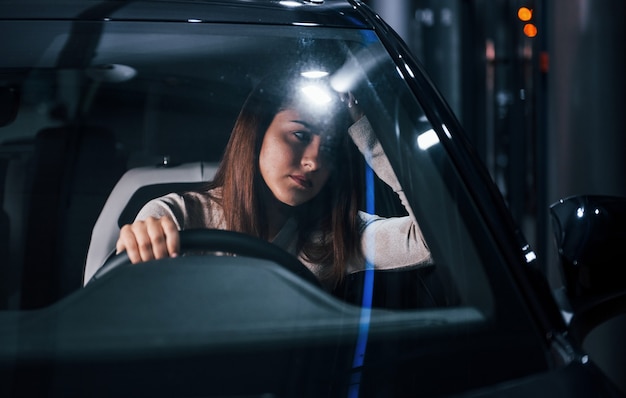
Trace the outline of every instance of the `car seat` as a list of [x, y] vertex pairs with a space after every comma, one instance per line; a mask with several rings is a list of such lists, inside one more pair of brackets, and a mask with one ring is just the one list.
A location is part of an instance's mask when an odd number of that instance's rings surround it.
[[140, 209], [147, 201], [171, 192], [180, 192], [196, 188], [212, 179], [217, 169], [217, 164], [204, 162], [194, 162], [173, 166], [167, 166], [160, 165], [134, 168], [127, 171], [120, 179], [111, 192], [94, 226], [84, 269], [83, 284], [87, 283], [113, 252], [122, 225], [132, 222]]
[[107, 127], [79, 124], [68, 124], [62, 126], [45, 128], [37, 132], [31, 144], [33, 149], [24, 165], [23, 183], [11, 188], [10, 201], [19, 203], [19, 207], [13, 204], [15, 223], [21, 225], [21, 230], [14, 231], [22, 243], [16, 243], [14, 247], [19, 248], [21, 253], [14, 252], [14, 260], [20, 264], [20, 275], [13, 278], [21, 287], [18, 308], [33, 309], [47, 306], [80, 287], [83, 262], [87, 251], [89, 232], [109, 192], [123, 172], [124, 157], [117, 152], [114, 132]]

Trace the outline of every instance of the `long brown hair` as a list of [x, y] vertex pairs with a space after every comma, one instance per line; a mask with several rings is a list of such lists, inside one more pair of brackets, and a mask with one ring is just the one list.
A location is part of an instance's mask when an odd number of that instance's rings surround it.
[[[331, 118], [338, 134], [334, 157], [336, 165], [324, 187], [315, 198], [297, 208], [295, 213], [298, 224], [298, 251], [309, 261], [323, 266], [322, 279], [333, 284], [340, 282], [346, 271], [347, 262], [362, 261], [358, 211], [361, 200], [361, 179], [356, 166], [359, 156], [347, 133], [349, 115], [342, 106], [331, 114], [325, 114], [324, 118]], [[221, 188], [221, 197], [213, 197], [222, 206], [227, 228], [267, 240], [266, 220], [260, 193], [265, 186], [259, 168], [259, 154], [265, 133], [277, 113], [292, 104], [294, 88], [290, 83], [294, 80], [281, 77], [271, 77], [263, 80], [250, 94], [242, 107], [234, 126], [219, 168], [209, 189]]]

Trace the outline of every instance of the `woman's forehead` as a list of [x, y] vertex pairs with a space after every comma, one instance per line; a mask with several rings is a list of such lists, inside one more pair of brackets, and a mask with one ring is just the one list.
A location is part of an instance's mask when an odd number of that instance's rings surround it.
[[275, 117], [279, 119], [281, 122], [290, 123], [296, 123], [313, 132], [323, 135], [335, 133], [336, 125], [336, 121], [334, 115], [331, 113], [320, 113], [307, 111], [306, 109], [299, 109], [295, 107], [291, 107], [282, 110], [277, 113]]

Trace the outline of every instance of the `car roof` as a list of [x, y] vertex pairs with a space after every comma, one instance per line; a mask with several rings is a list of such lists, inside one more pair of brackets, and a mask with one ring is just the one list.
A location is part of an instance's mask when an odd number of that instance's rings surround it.
[[18, 2], [0, 3], [0, 20], [85, 20], [106, 21], [110, 20], [125, 21], [201, 22], [239, 23], [343, 27], [360, 28], [371, 28], [367, 21], [359, 12], [357, 6], [353, 6], [346, 0], [300, 0], [294, 1], [260, 0], [122, 0], [22, 0]]

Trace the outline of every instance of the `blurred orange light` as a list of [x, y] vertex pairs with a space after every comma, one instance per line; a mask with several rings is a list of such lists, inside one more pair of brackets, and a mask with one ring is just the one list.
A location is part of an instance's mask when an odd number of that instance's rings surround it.
[[524, 26], [523, 31], [526, 36], [531, 38], [536, 36], [538, 32], [537, 31], [537, 27], [533, 24], [529, 23]]
[[532, 10], [526, 7], [522, 7], [518, 9], [518, 17], [521, 21], [525, 21], [526, 22], [531, 20], [532, 18]]

